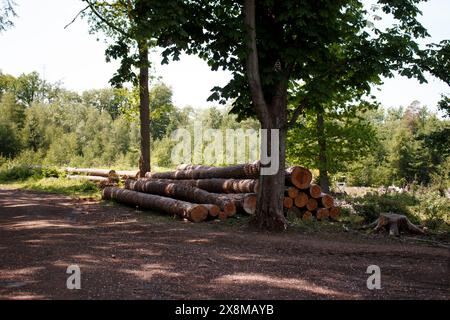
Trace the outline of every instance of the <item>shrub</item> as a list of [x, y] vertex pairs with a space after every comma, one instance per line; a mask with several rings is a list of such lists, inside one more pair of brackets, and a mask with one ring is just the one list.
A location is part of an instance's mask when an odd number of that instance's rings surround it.
[[376, 194], [371, 193], [364, 196], [355, 198], [354, 201], [354, 207], [358, 214], [363, 216], [366, 222], [370, 222], [378, 218], [381, 213], [390, 212], [407, 216], [414, 222], [418, 222], [418, 218], [411, 213], [410, 207], [418, 204], [418, 199], [409, 194]]

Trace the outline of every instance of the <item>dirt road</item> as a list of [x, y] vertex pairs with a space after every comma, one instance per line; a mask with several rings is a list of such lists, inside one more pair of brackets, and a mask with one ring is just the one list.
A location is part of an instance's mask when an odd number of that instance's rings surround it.
[[[0, 299], [312, 299], [378, 299], [389, 298], [450, 299], [450, 257], [448, 249], [400, 242], [379, 236], [374, 238], [344, 233], [307, 233], [266, 234], [216, 223], [194, 224], [140, 212], [133, 209], [111, 204], [78, 200], [63, 196], [15, 190], [0, 190]], [[81, 270], [81, 290], [66, 289], [66, 270], [69, 265], [78, 265]], [[378, 265], [381, 269], [381, 290], [368, 290], [366, 284], [369, 275], [366, 271], [369, 265]]]

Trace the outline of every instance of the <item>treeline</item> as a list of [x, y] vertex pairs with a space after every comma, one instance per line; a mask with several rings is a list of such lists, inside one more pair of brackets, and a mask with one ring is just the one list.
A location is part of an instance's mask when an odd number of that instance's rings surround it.
[[[136, 168], [139, 157], [139, 119], [138, 110], [139, 98], [137, 90], [112, 88], [85, 91], [81, 94], [66, 90], [57, 83], [49, 83], [41, 79], [37, 73], [26, 74], [16, 77], [0, 73], [0, 146], [1, 164], [10, 161], [35, 165]], [[448, 133], [450, 121], [439, 117], [416, 101], [406, 108], [384, 109], [380, 107], [354, 108], [349, 112], [335, 108], [322, 112], [319, 118], [317, 112], [307, 112], [288, 136], [287, 153], [289, 162], [326, 172], [332, 186], [335, 181], [345, 181], [349, 184], [358, 186], [419, 185], [434, 185], [440, 190], [448, 188], [450, 165], [450, 151]], [[235, 116], [222, 109], [212, 108], [201, 110], [189, 107], [178, 108], [172, 104], [172, 90], [163, 83], [157, 83], [150, 89], [152, 146], [151, 151], [152, 161], [156, 166], [171, 167], [171, 151], [175, 144], [169, 135], [177, 128], [187, 128], [192, 131], [193, 124], [201, 122], [203, 128], [220, 129], [259, 129], [259, 123], [251, 118], [239, 123]], [[320, 118], [323, 123], [322, 131], [318, 131]]]

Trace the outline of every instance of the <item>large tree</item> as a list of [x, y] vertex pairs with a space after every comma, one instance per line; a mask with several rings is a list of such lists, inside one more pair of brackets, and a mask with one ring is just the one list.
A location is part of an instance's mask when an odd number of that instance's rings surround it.
[[[88, 17], [94, 32], [101, 31], [105, 33], [112, 41], [106, 51], [107, 62], [111, 59], [120, 59], [120, 66], [116, 73], [111, 80], [112, 84], [120, 87], [126, 82], [131, 82], [139, 87], [139, 102], [141, 153], [139, 164], [140, 175], [144, 176], [146, 172], [151, 171], [150, 150], [151, 137], [150, 132], [149, 71], [149, 49], [152, 45], [151, 37], [142, 36], [141, 30], [145, 22], [142, 18], [142, 5], [143, 1], [136, 0], [132, 1], [125, 1], [121, 0], [111, 1], [82, 0], [87, 3], [86, 9], [89, 9]], [[137, 77], [134, 72], [133, 67], [140, 69]]]

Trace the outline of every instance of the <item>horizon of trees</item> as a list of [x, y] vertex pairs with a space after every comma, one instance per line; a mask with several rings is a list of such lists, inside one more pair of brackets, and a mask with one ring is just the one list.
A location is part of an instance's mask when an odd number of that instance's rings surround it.
[[[99, 166], [121, 168], [136, 168], [140, 150], [138, 89], [112, 88], [87, 90], [80, 94], [63, 88], [59, 83], [54, 84], [43, 81], [36, 72], [15, 77], [0, 72], [0, 165], [8, 161], [29, 165], [74, 166]], [[327, 169], [333, 182], [345, 177], [348, 183], [355, 186], [422, 185], [435, 185], [441, 190], [449, 187], [450, 157], [433, 139], [436, 134], [450, 127], [450, 120], [440, 116], [415, 101], [406, 107], [390, 108], [375, 107], [352, 114], [339, 114], [327, 113], [324, 118], [324, 137], [327, 142]], [[159, 81], [150, 88], [152, 148], [155, 164], [161, 167], [171, 167], [171, 150], [175, 144], [169, 136], [176, 128], [192, 128], [194, 121], [202, 121], [205, 128], [219, 129], [260, 128], [259, 122], [251, 118], [238, 123], [236, 115], [229, 114], [226, 108], [197, 109], [190, 107], [180, 108], [172, 104], [172, 89]], [[315, 170], [319, 169], [319, 146], [316, 137], [317, 119], [315, 112], [306, 113], [304, 120], [288, 134], [287, 158], [288, 164], [299, 164]]]

